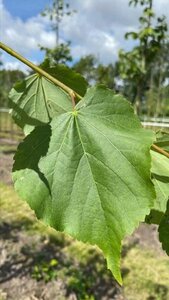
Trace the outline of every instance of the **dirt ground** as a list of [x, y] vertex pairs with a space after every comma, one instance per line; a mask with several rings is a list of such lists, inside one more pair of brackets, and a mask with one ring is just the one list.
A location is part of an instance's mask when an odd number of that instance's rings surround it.
[[[53, 244], [48, 238], [37, 232], [31, 235], [25, 230], [25, 223], [19, 222], [14, 223], [7, 220], [0, 223], [0, 300], [62, 300], [66, 299], [71, 300], [116, 300], [127, 300], [123, 295], [123, 289], [119, 287], [117, 283], [113, 281], [111, 275], [108, 273], [98, 276], [96, 268], [96, 258], [87, 265], [81, 265], [75, 260], [67, 257], [62, 250], [62, 246], [56, 241]], [[146, 226], [142, 224], [136, 232], [129, 238], [127, 248], [123, 248], [123, 255], [136, 243], [144, 247], [149, 247], [154, 249], [161, 255], [163, 255], [160, 244], [158, 241], [158, 235], [156, 226]], [[57, 271], [60, 275], [48, 282], [45, 282], [44, 278], [37, 280], [32, 276], [35, 267], [39, 262], [48, 262], [53, 258], [58, 262]], [[9, 186], [12, 184], [11, 175], [13, 160], [13, 155], [10, 151], [0, 152], [0, 181]], [[70, 276], [76, 269], [79, 272], [76, 277], [82, 278], [78, 283], [70, 284]], [[78, 289], [84, 290], [83, 281], [88, 283], [87, 288], [88, 292], [87, 296], [79, 294]], [[63, 270], [69, 274], [69, 277], [61, 276]], [[91, 280], [94, 282], [90, 282], [90, 277], [92, 273]]]
[[2, 182], [7, 185], [12, 184], [11, 174], [13, 162], [14, 151], [17, 147], [18, 144], [17, 141], [15, 141], [9, 138], [1, 138], [0, 136], [0, 182]]
[[2, 155], [0, 152], [0, 181], [8, 185], [11, 184], [12, 184], [11, 171], [12, 171], [13, 159], [13, 154], [9, 154], [7, 155], [2, 153]]

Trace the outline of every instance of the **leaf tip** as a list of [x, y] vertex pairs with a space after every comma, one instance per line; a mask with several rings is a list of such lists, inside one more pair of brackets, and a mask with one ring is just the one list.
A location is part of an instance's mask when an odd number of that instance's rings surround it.
[[121, 287], [123, 284], [123, 282], [121, 274], [120, 265], [120, 258], [116, 259], [114, 258], [116, 257], [106, 257], [107, 261], [107, 267], [112, 273], [115, 279]]

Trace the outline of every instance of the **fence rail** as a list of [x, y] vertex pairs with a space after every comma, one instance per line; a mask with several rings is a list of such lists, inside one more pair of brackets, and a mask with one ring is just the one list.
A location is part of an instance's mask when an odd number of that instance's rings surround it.
[[145, 116], [140, 118], [142, 122], [146, 122], [159, 123], [168, 123], [169, 125], [169, 118], [165, 117], [160, 117], [162, 118], [158, 117], [147, 117]]
[[150, 122], [142, 122], [142, 125], [145, 127], [149, 127], [164, 128], [169, 128], [169, 123], [167, 124], [168, 123], [164, 123]]
[[[4, 108], [0, 108], [0, 141], [1, 145], [3, 140], [5, 142], [9, 141], [8, 142], [10, 141], [17, 144], [23, 137], [23, 135], [22, 131], [14, 122], [9, 112], [10, 112], [10, 109]], [[142, 118], [142, 125], [145, 127], [159, 129], [163, 129], [168, 131], [169, 125], [169, 118], [148, 118], [144, 117], [144, 121]]]

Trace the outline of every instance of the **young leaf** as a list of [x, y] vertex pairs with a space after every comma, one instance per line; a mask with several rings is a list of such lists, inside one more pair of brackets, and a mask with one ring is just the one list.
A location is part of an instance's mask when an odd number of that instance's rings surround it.
[[103, 252], [107, 260], [108, 267], [113, 273], [116, 279], [121, 283], [120, 264], [121, 240], [133, 231], [149, 212], [155, 197], [154, 187], [150, 179], [150, 147], [153, 141], [152, 133], [142, 128], [138, 119], [134, 114], [131, 105], [119, 95], [114, 95], [113, 92], [103, 87], [95, 87], [89, 89], [83, 100], [78, 103], [75, 110], [55, 116], [50, 124], [45, 126], [39, 126], [21, 143], [15, 156], [15, 161], [13, 171], [13, 177], [16, 189], [21, 197], [26, 200], [35, 211], [38, 218], [42, 219], [57, 230], [64, 231], [79, 240], [97, 245]]

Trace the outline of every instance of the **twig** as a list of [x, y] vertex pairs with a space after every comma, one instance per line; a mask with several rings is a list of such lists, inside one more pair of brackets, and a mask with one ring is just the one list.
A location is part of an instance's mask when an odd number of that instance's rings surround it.
[[26, 65], [28, 66], [36, 72], [42, 76], [43, 76], [53, 83], [58, 86], [70, 95], [72, 102], [73, 109], [75, 106], [75, 97], [77, 97], [79, 99], [83, 98], [81, 96], [66, 85], [54, 77], [49, 74], [45, 71], [34, 64], [12, 49], [6, 45], [0, 42], [0, 48], [2, 49], [12, 56], [16, 58], [22, 62]]

